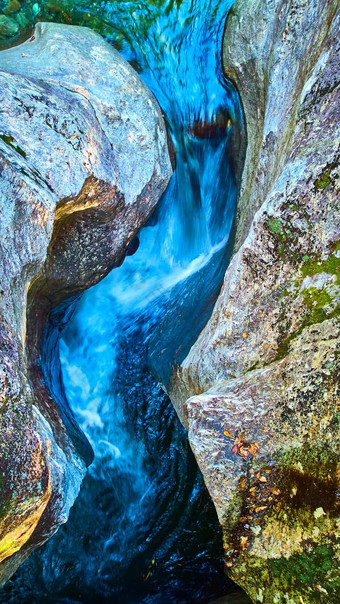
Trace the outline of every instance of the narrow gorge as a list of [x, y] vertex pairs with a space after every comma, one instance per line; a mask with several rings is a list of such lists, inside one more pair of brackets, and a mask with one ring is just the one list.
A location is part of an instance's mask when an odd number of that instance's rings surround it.
[[338, 603], [340, 596], [338, 529], [339, 445], [338, 411], [339, 291], [338, 151], [339, 143], [338, 63], [339, 9], [336, 1], [237, 0], [233, 3], [174, 0], [45, 2], [11, 0], [0, 4], [0, 67], [1, 337], [0, 580], [1, 603], [96, 602], [181, 604], [199, 602], [286, 604]]

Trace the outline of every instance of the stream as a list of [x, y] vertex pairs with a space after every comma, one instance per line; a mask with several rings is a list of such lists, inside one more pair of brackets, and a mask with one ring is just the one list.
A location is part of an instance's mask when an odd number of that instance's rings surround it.
[[11, 603], [60, 602], [75, 603], [110, 602], [116, 603], [184, 604], [209, 602], [237, 588], [223, 573], [222, 541], [215, 510], [189, 446], [187, 436], [164, 390], [174, 367], [183, 360], [211, 314], [232, 252], [234, 223], [244, 129], [239, 98], [232, 85], [224, 79], [221, 67], [221, 50], [223, 31], [231, 0], [156, 0], [97, 2], [79, 0], [75, 2], [25, 2], [17, 15], [18, 29], [12, 36], [27, 35], [34, 22], [48, 20], [91, 26], [115, 46], [138, 71], [156, 97], [164, 113], [176, 163], [174, 174], [152, 217], [130, 245], [126, 257], [103, 281], [83, 294], [59, 339], [61, 308], [52, 313], [46, 335], [44, 358], [45, 378], [67, 416], [71, 410], [96, 454], [67, 522], [49, 542], [32, 554], [1, 592], [0, 601]]

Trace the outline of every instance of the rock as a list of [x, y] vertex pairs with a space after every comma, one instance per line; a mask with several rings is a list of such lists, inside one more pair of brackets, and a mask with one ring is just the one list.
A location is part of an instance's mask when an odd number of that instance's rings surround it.
[[339, 435], [336, 413], [338, 401], [339, 303], [339, 246], [337, 178], [339, 135], [338, 90], [339, 86], [338, 45], [339, 16], [336, 2], [300, 0], [296, 2], [236, 0], [227, 21], [223, 56], [225, 72], [238, 88], [246, 115], [248, 143], [240, 195], [235, 250], [211, 318], [182, 364], [173, 371], [169, 393], [184, 423], [188, 426], [190, 441], [217, 510], [224, 534], [226, 569], [255, 602], [295, 604], [316, 602], [335, 603], [339, 600], [340, 583], [336, 544], [336, 490], [340, 484], [337, 470]]
[[[32, 38], [21, 45], [0, 53], [0, 100], [1, 302], [1, 395], [0, 432], [1, 436], [0, 481], [1, 510], [0, 517], [0, 578], [3, 583], [31, 551], [55, 532], [60, 524], [65, 522], [91, 458], [91, 447], [75, 425], [71, 414], [62, 414], [47, 388], [41, 365], [41, 351], [46, 322], [51, 310], [68, 298], [78, 294], [103, 278], [120, 259], [158, 201], [171, 175], [166, 133], [160, 110], [154, 98], [128, 63], [99, 36], [86, 28], [39, 23]], [[60, 323], [68, 304], [53, 313]]]

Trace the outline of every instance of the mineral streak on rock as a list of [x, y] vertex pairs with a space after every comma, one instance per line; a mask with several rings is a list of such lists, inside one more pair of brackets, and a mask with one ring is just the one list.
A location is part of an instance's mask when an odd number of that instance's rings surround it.
[[336, 1], [317, 0], [292, 2], [236, 0], [226, 23], [223, 58], [226, 75], [237, 85], [245, 111], [248, 145], [240, 195], [235, 251], [211, 318], [180, 367], [174, 370], [169, 393], [189, 432], [190, 441], [214, 501], [224, 533], [226, 567], [229, 575], [245, 589], [254, 602], [281, 604], [338, 603], [340, 591], [336, 495], [339, 484], [338, 374], [339, 330], [339, 221], [337, 173], [339, 140], [339, 16]]
[[153, 210], [171, 175], [166, 133], [160, 110], [154, 98], [126, 61], [96, 34], [87, 29], [53, 24], [38, 24], [32, 37], [23, 44], [0, 53], [0, 101], [1, 305], [0, 352], [1, 402], [0, 426], [1, 440], [0, 477], [0, 581], [5, 581], [33, 548], [42, 543], [66, 520], [91, 457], [91, 448], [79, 430], [70, 434], [55, 402], [46, 388], [40, 364], [41, 345], [47, 318], [52, 308], [71, 296], [75, 296], [104, 277], [123, 255], [130, 242]]

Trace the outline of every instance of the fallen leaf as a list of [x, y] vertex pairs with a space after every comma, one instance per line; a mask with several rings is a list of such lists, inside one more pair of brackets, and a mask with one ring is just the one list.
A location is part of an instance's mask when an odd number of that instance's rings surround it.
[[319, 591], [328, 595], [328, 594], [327, 590], [320, 585], [315, 585], [314, 587]]
[[238, 444], [234, 444], [231, 450], [232, 453], [234, 454], [238, 454], [240, 448]]
[[225, 436], [231, 438], [231, 436], [229, 432], [227, 431], [229, 430], [225, 430], [224, 433]]
[[248, 332], [243, 332], [242, 335], [243, 338], [246, 338], [248, 334], [246, 333]]
[[259, 506], [255, 508], [255, 512], [258, 513], [256, 512], [262, 511], [268, 508], [268, 506], [264, 505], [266, 506]]
[[241, 446], [239, 451], [239, 455], [245, 459], [249, 456], [249, 449], [247, 447]]
[[242, 550], [246, 549], [246, 548], [248, 544], [248, 537], [246, 536], [241, 536], [240, 539], [240, 545]]
[[258, 453], [259, 447], [257, 444], [258, 443], [252, 443], [249, 448], [249, 452], [255, 457], [256, 457]]
[[275, 487], [271, 488], [270, 489], [271, 493], [275, 495], [279, 495], [281, 493], [280, 489], [279, 489]]

